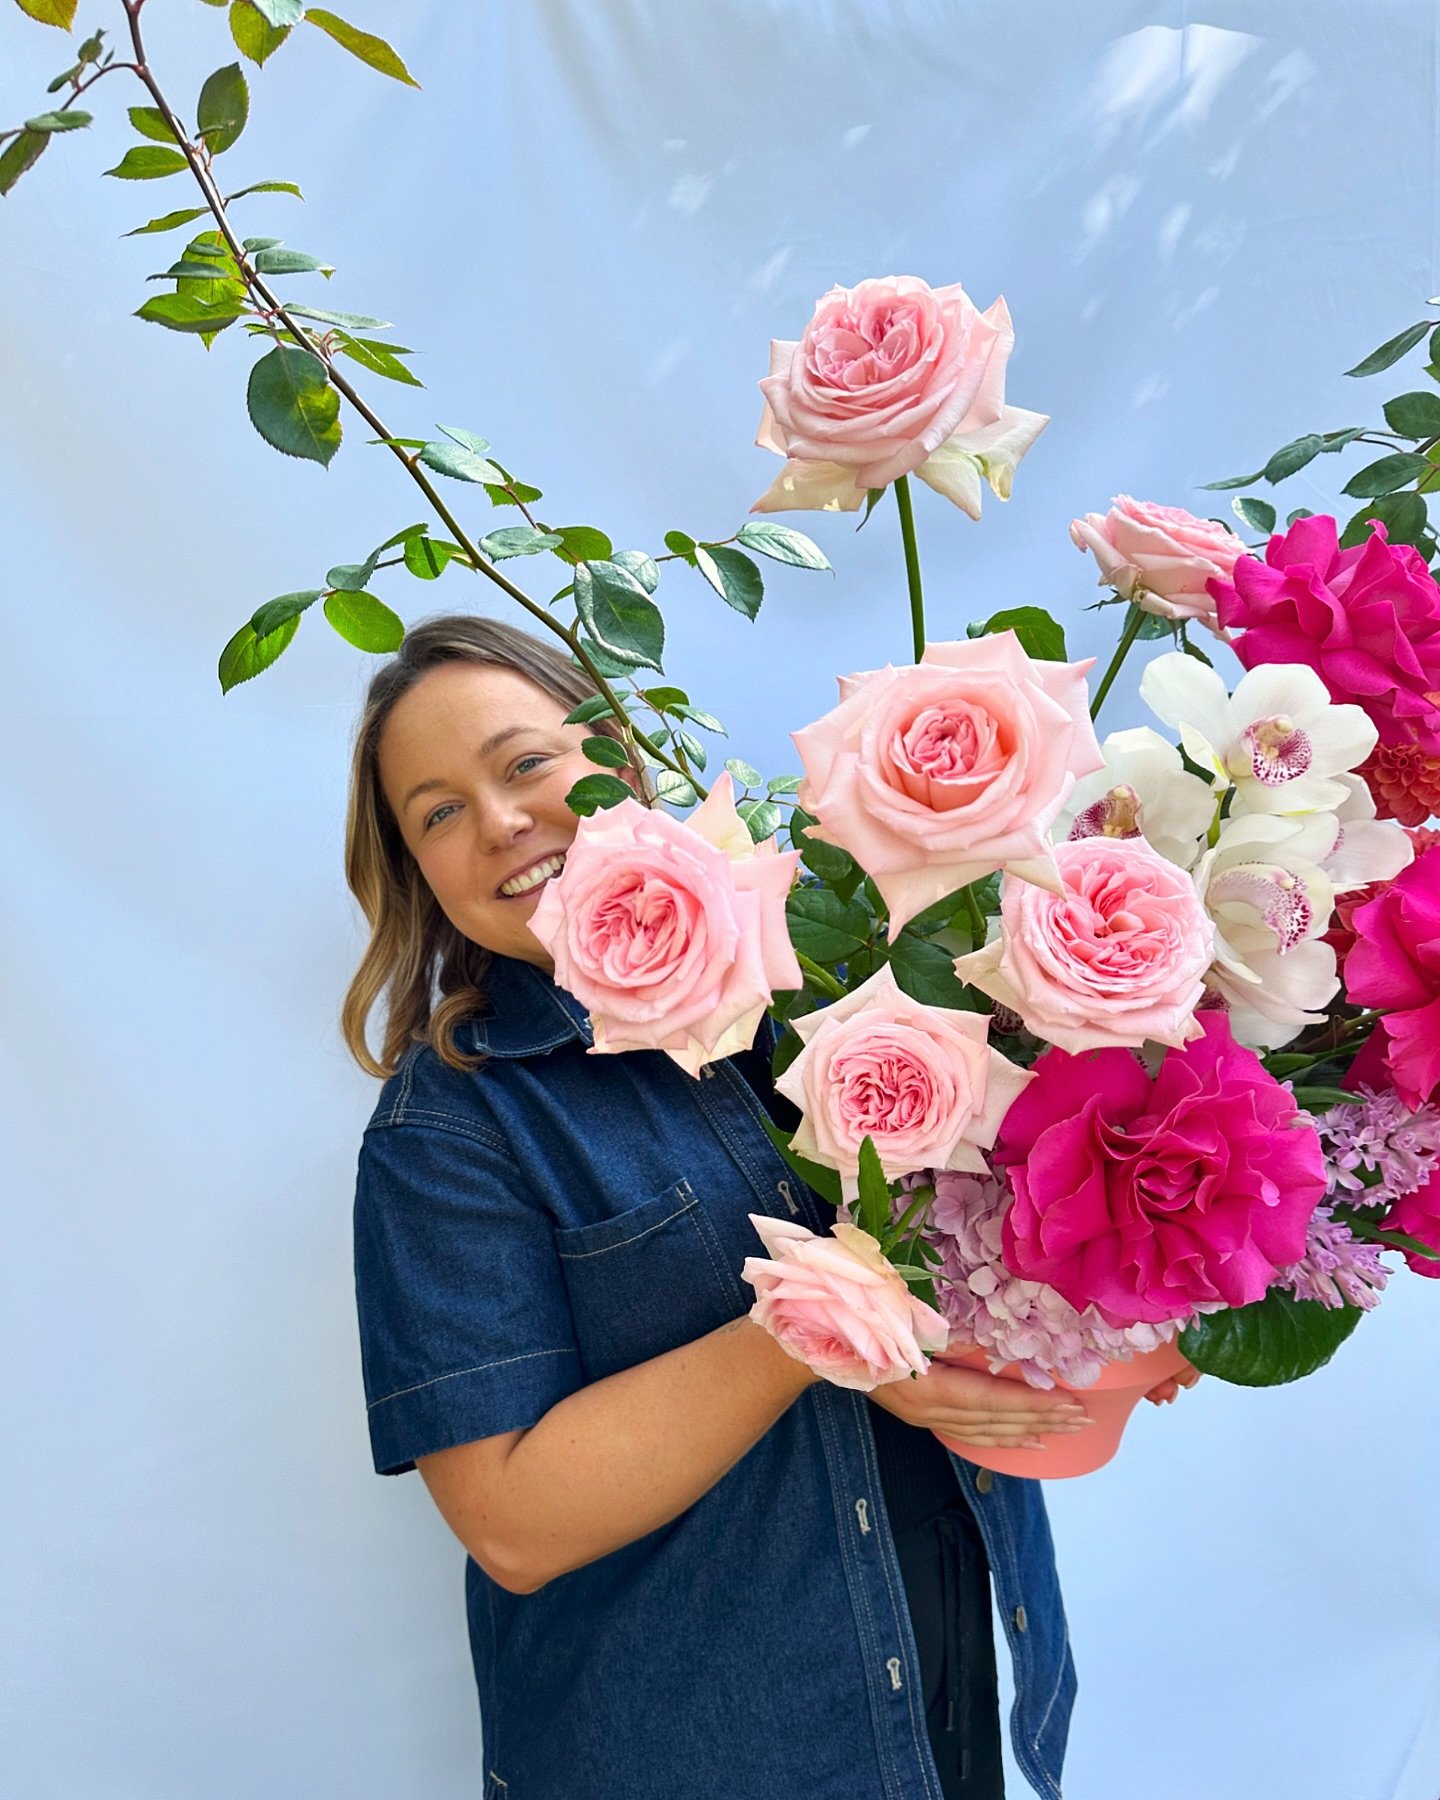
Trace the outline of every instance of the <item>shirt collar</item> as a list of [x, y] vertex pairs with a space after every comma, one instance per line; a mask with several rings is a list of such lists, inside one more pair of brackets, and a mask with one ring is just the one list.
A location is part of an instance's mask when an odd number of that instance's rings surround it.
[[593, 1040], [587, 1012], [574, 997], [558, 986], [544, 970], [514, 958], [493, 954], [479, 983], [488, 1003], [488, 1011], [468, 1022], [474, 1049], [483, 1055], [514, 1058], [545, 1053], [577, 1040], [588, 1046]]

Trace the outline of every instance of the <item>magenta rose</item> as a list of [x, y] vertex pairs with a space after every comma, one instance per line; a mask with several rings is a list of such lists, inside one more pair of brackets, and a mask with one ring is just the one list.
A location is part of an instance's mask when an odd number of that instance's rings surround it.
[[872, 1236], [849, 1224], [837, 1221], [832, 1236], [821, 1237], [790, 1221], [755, 1214], [749, 1215], [770, 1256], [747, 1258], [740, 1273], [758, 1292], [750, 1317], [773, 1335], [787, 1353], [835, 1385], [863, 1391], [928, 1369], [928, 1358], [947, 1346], [949, 1328], [944, 1316], [913, 1295]]
[[1090, 513], [1070, 524], [1072, 542], [1095, 557], [1101, 581], [1143, 610], [1173, 620], [1194, 620], [1217, 632], [1216, 604], [1207, 585], [1213, 578], [1229, 579], [1237, 561], [1248, 552], [1236, 534], [1212, 520], [1199, 518], [1182, 509], [1135, 500], [1127, 495], [1118, 495], [1107, 514]]
[[756, 443], [786, 457], [786, 465], [752, 510], [857, 509], [870, 488], [881, 488], [912, 472], [978, 519], [983, 478], [1001, 499], [1008, 497], [1014, 469], [1049, 419], [1004, 404], [1005, 369], [1015, 338], [1003, 298], [981, 314], [958, 284], [934, 289], [914, 276], [865, 280], [852, 290], [836, 286], [822, 298], [800, 342], [773, 341], [770, 374], [759, 382], [766, 401]]
[[1058, 896], [1026, 882], [1004, 882], [998, 934], [982, 948], [956, 959], [957, 975], [1021, 1017], [1026, 1029], [1070, 1052], [1155, 1042], [1178, 1047], [1200, 1030], [1195, 1018], [1213, 954], [1214, 928], [1190, 876], [1141, 839], [1097, 836], [1072, 839], [1054, 848], [1063, 886]]
[[805, 1046], [775, 1085], [802, 1110], [803, 1122], [791, 1142], [796, 1153], [840, 1172], [846, 1199], [857, 1196], [860, 1149], [866, 1136], [871, 1137], [886, 1176], [892, 1180], [921, 1168], [982, 1170], [986, 1165], [980, 1149], [992, 1145], [1001, 1119], [1030, 1076], [987, 1045], [989, 1020], [981, 1015], [923, 1004], [902, 993], [888, 964], [841, 1000], [791, 1023]]
[[1429, 847], [1375, 896], [1350, 914], [1349, 925], [1356, 938], [1345, 959], [1344, 976], [1347, 998], [1359, 1006], [1381, 1009], [1367, 1048], [1367, 1080], [1390, 1083], [1412, 1109], [1431, 1099], [1440, 1087], [1440, 846]]
[[[1440, 1253], [1440, 1173], [1417, 1189], [1396, 1199], [1380, 1222], [1383, 1229], [1402, 1233]], [[1407, 1250], [1402, 1252], [1408, 1266], [1413, 1272], [1432, 1279], [1440, 1279], [1440, 1259], [1425, 1257]]]
[[799, 855], [778, 851], [772, 838], [757, 846], [736, 814], [729, 774], [718, 779], [705, 803], [685, 821], [630, 799], [581, 821], [561, 874], [547, 883], [530, 921], [530, 931], [553, 956], [555, 980], [590, 1010], [596, 1054], [659, 1048], [695, 1076], [703, 1065], [749, 1047], [775, 990], [799, 988], [803, 980], [788, 934], [784, 909]]
[[1244, 1306], [1262, 1298], [1279, 1272], [1304, 1256], [1308, 1221], [1327, 1191], [1326, 1165], [1318, 1134], [1287, 1088], [1267, 1073], [1256, 1054], [1234, 1043], [1223, 1013], [1202, 1014], [1202, 1034], [1182, 1050], [1168, 1051], [1153, 1082], [1136, 1056], [1116, 1049], [1079, 1057], [1051, 1049], [1036, 1063], [1036, 1078], [1011, 1108], [1002, 1127], [993, 1160], [1006, 1170], [1015, 1198], [1004, 1224], [1004, 1259], [1016, 1276], [1051, 1284], [1078, 1310], [1092, 1304], [1116, 1328], [1188, 1318], [1197, 1312]]
[[889, 910], [892, 939], [908, 919], [958, 888], [1003, 867], [1026, 880], [1058, 885], [1048, 833], [1078, 778], [1105, 766], [1089, 717], [1085, 677], [1093, 659], [1070, 664], [1031, 659], [1011, 630], [974, 640], [927, 645], [921, 663], [841, 678], [841, 703], [819, 721], [793, 734], [806, 774], [798, 795], [801, 806], [820, 820], [810, 835], [847, 850], [873, 878]]
[[1359, 704], [1377, 726], [1382, 746], [1416, 745], [1429, 756], [1440, 754], [1440, 602], [1440, 590], [1415, 548], [1389, 544], [1385, 527], [1377, 523], [1364, 544], [1340, 551], [1335, 519], [1322, 515], [1303, 519], [1269, 540], [1264, 561], [1246, 556], [1235, 564], [1231, 580], [1212, 583], [1220, 625], [1239, 634], [1232, 645], [1247, 670], [1269, 663], [1301, 663], [1316, 669], [1335, 701]]

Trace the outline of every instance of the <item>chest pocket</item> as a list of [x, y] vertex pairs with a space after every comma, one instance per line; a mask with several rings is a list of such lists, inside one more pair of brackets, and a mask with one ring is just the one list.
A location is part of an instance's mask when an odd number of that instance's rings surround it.
[[648, 1201], [613, 1218], [555, 1233], [555, 1244], [567, 1286], [580, 1349], [588, 1378], [598, 1379], [651, 1358], [702, 1335], [746, 1312], [754, 1296], [730, 1267], [715, 1227], [688, 1181], [682, 1178]]

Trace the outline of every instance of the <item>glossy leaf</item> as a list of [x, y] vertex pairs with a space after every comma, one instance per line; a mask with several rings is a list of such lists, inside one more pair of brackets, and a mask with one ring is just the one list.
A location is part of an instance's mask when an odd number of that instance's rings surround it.
[[763, 577], [757, 564], [744, 552], [722, 546], [709, 547], [701, 545], [695, 551], [696, 566], [726, 602], [750, 621], [756, 617], [763, 598]]
[[831, 568], [827, 558], [817, 545], [803, 533], [767, 520], [751, 520], [740, 526], [738, 541], [749, 549], [782, 563], [813, 570], [826, 570]]
[[51, 138], [49, 133], [23, 130], [0, 151], [0, 195], [8, 194], [23, 174], [36, 163], [49, 145]]
[[967, 628], [967, 636], [974, 639], [1012, 629], [1027, 655], [1038, 660], [1067, 661], [1067, 651], [1063, 627], [1044, 609], [1033, 605], [1000, 611], [982, 624], [971, 623]]
[[577, 560], [586, 561], [609, 560], [613, 554], [613, 546], [609, 537], [597, 528], [585, 525], [555, 527], [566, 553]]
[[583, 817], [614, 806], [629, 798], [634, 798], [634, 792], [627, 783], [612, 775], [597, 773], [582, 777], [567, 793], [566, 802], [569, 809]]
[[424, 386], [401, 360], [398, 350], [378, 340], [361, 339], [346, 333], [340, 336], [337, 347], [339, 351], [373, 374], [408, 385], [419, 387]]
[[1354, 367], [1344, 372], [1347, 376], [1364, 377], [1384, 370], [1399, 360], [1433, 329], [1433, 321], [1426, 320], [1410, 326], [1383, 344]]
[[566, 716], [564, 724], [591, 723], [600, 718], [613, 716], [612, 709], [605, 695], [596, 694], [583, 701]]
[[774, 837], [782, 822], [782, 811], [773, 801], [757, 797], [740, 802], [736, 808], [737, 814], [745, 823], [753, 841], [759, 843]]
[[763, 787], [763, 776], [752, 765], [740, 758], [728, 758], [724, 765], [727, 772], [743, 787]]
[[1275, 530], [1277, 515], [1276, 508], [1268, 502], [1252, 496], [1241, 496], [1232, 501], [1232, 509], [1239, 518], [1254, 529], [1267, 535]]
[[963, 1010], [967, 989], [955, 974], [953, 953], [942, 946], [906, 930], [900, 933], [890, 950], [889, 962], [899, 986], [910, 997], [920, 1003]]
[[1315, 1301], [1295, 1299], [1281, 1290], [1272, 1290], [1259, 1301], [1248, 1306], [1203, 1316], [1181, 1333], [1178, 1343], [1183, 1354], [1198, 1368], [1221, 1379], [1243, 1386], [1271, 1386], [1298, 1380], [1325, 1365], [1359, 1322], [1362, 1310], [1352, 1307], [1328, 1308]]
[[1440, 436], [1440, 395], [1428, 390], [1419, 390], [1397, 396], [1384, 405], [1384, 415], [1391, 430], [1402, 436], [1420, 439]]
[[1264, 479], [1272, 485], [1289, 477], [1305, 466], [1326, 448], [1323, 438], [1317, 434], [1308, 434], [1294, 440], [1275, 452], [1267, 463], [1263, 472]]
[[472, 450], [454, 441], [433, 441], [426, 444], [419, 454], [419, 461], [432, 470], [455, 479], [475, 483], [495, 482], [501, 474], [494, 464]]
[[585, 739], [580, 748], [589, 761], [606, 768], [619, 768], [628, 766], [630, 759], [624, 745], [614, 738], [606, 735], [597, 735]]
[[118, 165], [103, 173], [124, 180], [148, 180], [164, 178], [183, 171], [188, 167], [184, 154], [178, 149], [153, 145], [131, 146]]
[[329, 384], [323, 364], [309, 352], [279, 345], [254, 364], [247, 387], [247, 403], [250, 419], [261, 436], [280, 452], [327, 466], [340, 446], [339, 393]]
[[73, 24], [79, 0], [18, 0], [19, 8], [30, 17], [40, 23], [61, 28], [68, 31]]
[[167, 232], [195, 220], [209, 212], [207, 207], [197, 207], [176, 210], [153, 219], [146, 224], [122, 235], [128, 236]]
[[845, 850], [809, 836], [808, 828], [816, 823], [813, 817], [797, 806], [791, 814], [790, 837], [792, 845], [801, 852], [802, 861], [811, 872], [834, 888], [848, 882], [853, 886], [859, 882], [858, 866]]
[[1363, 467], [1346, 484], [1341, 492], [1357, 498], [1372, 498], [1392, 493], [1406, 486], [1428, 471], [1430, 466], [1424, 457], [1412, 452], [1402, 452], [1385, 456]]
[[792, 893], [787, 903], [787, 917], [792, 942], [797, 951], [825, 967], [845, 962], [864, 944], [871, 931], [871, 921], [864, 908], [853, 902], [847, 902], [829, 888], [818, 886], [804, 886]]
[[241, 315], [241, 309], [231, 301], [209, 302], [193, 294], [178, 293], [154, 296], [138, 309], [134, 316], [179, 332], [213, 334], [233, 324]]
[[254, 5], [268, 23], [278, 28], [288, 28], [299, 22], [304, 14], [304, 0], [253, 0]]
[[252, 625], [248, 622], [229, 640], [219, 659], [218, 674], [223, 694], [234, 687], [253, 678], [276, 661], [293, 639], [299, 627], [299, 617], [295, 616], [263, 638], [257, 637]]
[[1428, 514], [1425, 499], [1415, 491], [1404, 491], [1367, 501], [1348, 521], [1339, 539], [1340, 546], [1345, 549], [1363, 543], [1370, 537], [1372, 521], [1378, 521], [1386, 527], [1389, 541], [1418, 546], [1427, 531]]
[[318, 27], [353, 55], [376, 71], [416, 88], [420, 86], [411, 75], [399, 55], [382, 39], [352, 25], [327, 10], [312, 7], [304, 14], [306, 21]]
[[661, 768], [655, 778], [655, 786], [658, 797], [668, 805], [683, 809], [694, 805], [699, 797], [688, 779], [677, 771]]
[[249, 624], [258, 638], [263, 638], [291, 619], [298, 619], [303, 612], [324, 594], [324, 590], [306, 590], [280, 596], [265, 603], [257, 609]]
[[660, 577], [659, 567], [647, 553], [636, 550], [621, 550], [612, 552], [611, 560], [628, 571], [648, 593], [653, 593], [658, 585]]
[[229, 10], [229, 25], [232, 39], [241, 53], [259, 67], [287, 40], [291, 29], [288, 25], [276, 26], [249, 0], [233, 0]]
[[366, 592], [342, 592], [331, 593], [324, 603], [325, 616], [337, 633], [353, 646], [368, 653], [383, 654], [398, 649], [405, 635], [404, 624], [393, 611], [376, 597]]
[[542, 531], [529, 525], [501, 528], [482, 537], [478, 546], [492, 561], [540, 553], [561, 547], [562, 540], [557, 533]]
[[617, 563], [603, 559], [576, 565], [574, 587], [576, 608], [587, 635], [616, 660], [631, 667], [646, 667], [661, 671], [665, 628], [661, 613], [634, 575]]
[[693, 563], [696, 541], [687, 534], [673, 529], [665, 534], [664, 542], [668, 551]]

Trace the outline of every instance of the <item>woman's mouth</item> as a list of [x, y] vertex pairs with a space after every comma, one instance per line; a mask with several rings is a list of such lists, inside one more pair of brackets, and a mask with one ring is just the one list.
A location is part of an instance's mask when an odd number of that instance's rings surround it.
[[518, 898], [534, 893], [549, 879], [560, 873], [565, 863], [564, 853], [556, 853], [529, 866], [500, 885], [498, 892], [503, 898]]

